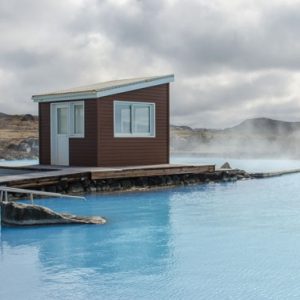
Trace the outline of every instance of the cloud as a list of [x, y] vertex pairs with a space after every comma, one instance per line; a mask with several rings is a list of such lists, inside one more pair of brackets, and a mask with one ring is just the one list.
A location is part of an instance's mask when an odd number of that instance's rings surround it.
[[176, 80], [172, 87], [172, 122], [198, 127], [223, 127], [233, 125], [246, 118], [264, 116], [288, 120], [298, 120], [300, 78], [298, 74], [300, 66], [300, 42], [298, 35], [300, 24], [300, 2], [277, 0], [271, 2], [261, 1], [249, 1], [191, 0], [187, 2], [176, 0], [98, 0], [40, 1], [30, 0], [18, 1], [0, 1], [0, 111], [15, 113], [37, 113], [36, 105], [30, 101], [31, 94], [113, 79], [175, 72]]

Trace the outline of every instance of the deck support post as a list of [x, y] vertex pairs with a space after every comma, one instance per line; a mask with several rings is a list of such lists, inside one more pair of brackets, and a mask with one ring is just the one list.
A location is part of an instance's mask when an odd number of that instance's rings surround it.
[[33, 193], [30, 193], [30, 198], [32, 205], [33, 203]]
[[69, 198], [76, 199], [85, 200], [87, 199], [83, 196], [68, 195], [56, 193], [40, 191], [36, 190], [29, 190], [17, 188], [2, 186], [0, 186], [0, 191], [2, 196], [0, 197], [0, 201], [2, 197], [3, 199], [3, 193], [5, 197], [5, 201], [8, 202], [8, 192], [15, 193], [17, 193], [28, 194], [31, 201], [33, 202], [34, 195], [38, 195], [52, 197]]

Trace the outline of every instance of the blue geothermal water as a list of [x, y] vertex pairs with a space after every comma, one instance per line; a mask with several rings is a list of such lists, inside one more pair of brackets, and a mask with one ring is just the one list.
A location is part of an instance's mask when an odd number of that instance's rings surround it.
[[144, 192], [135, 192], [105, 195], [87, 195], [87, 201], [64, 199], [36, 200], [36, 204], [45, 205], [51, 209], [83, 215], [104, 215], [108, 220], [107, 225], [85, 225], [15, 228], [0, 228], [0, 299], [186, 299], [300, 299], [300, 175], [296, 174], [276, 178], [240, 181], [233, 183], [198, 185]]
[[272, 159], [244, 159], [217, 157], [203, 157], [195, 155], [187, 155], [179, 156], [180, 155], [171, 157], [171, 163], [178, 164], [214, 164], [219, 169], [225, 162], [229, 162], [232, 168], [237, 168], [251, 172], [265, 172], [280, 171], [294, 169], [300, 169], [300, 160]]

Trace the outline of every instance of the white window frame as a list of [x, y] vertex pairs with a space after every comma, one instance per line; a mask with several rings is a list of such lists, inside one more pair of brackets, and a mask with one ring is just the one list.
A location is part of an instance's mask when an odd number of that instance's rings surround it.
[[[68, 133], [69, 138], [84, 138], [85, 136], [85, 105], [84, 101], [76, 101], [72, 102], [59, 102], [60, 105], [68, 105], [68, 118], [69, 122], [68, 123], [68, 127], [69, 129], [67, 135]], [[81, 134], [75, 134], [74, 131], [74, 106], [76, 105], [83, 105], [83, 112], [84, 110], [83, 117], [83, 133]], [[55, 107], [57, 106], [58, 102], [54, 102], [55, 103], [51, 103], [51, 124], [52, 123], [56, 124], [55, 114], [52, 111], [54, 111]], [[55, 133], [50, 133], [53, 134]]]
[[[121, 138], [155, 138], [156, 136], [156, 108], [155, 103], [146, 102], [126, 101], [119, 100], [115, 100], [114, 103], [113, 107], [114, 111], [113, 110], [114, 126], [114, 137]], [[134, 106], [145, 106], [150, 108], [150, 132], [149, 134], [145, 133], [137, 133], [133, 132], [134, 114]], [[131, 107], [131, 133], [120, 133], [116, 132], [117, 125], [116, 122], [116, 107], [119, 105], [130, 105]]]
[[[77, 101], [73, 102], [69, 102], [70, 108], [69, 110], [70, 114], [70, 119], [69, 117], [70, 123], [70, 137], [73, 138], [84, 138], [85, 134], [85, 110], [84, 101]], [[77, 105], [82, 105], [83, 107], [83, 133], [75, 133], [74, 130], [75, 130], [74, 125], [75, 120], [74, 117], [74, 107]]]

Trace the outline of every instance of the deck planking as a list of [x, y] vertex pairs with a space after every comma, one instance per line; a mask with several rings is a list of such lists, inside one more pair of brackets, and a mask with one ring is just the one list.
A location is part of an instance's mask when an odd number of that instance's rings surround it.
[[161, 176], [187, 174], [197, 174], [215, 171], [215, 165], [185, 165], [164, 164], [160, 165], [153, 165], [141, 166], [105, 168], [95, 167], [67, 167], [49, 166], [49, 167], [42, 165], [30, 166], [27, 168], [33, 172], [22, 174], [4, 176], [0, 176], [0, 185], [3, 185], [11, 187], [16, 187], [29, 188], [46, 186], [50, 185], [54, 185], [62, 181], [69, 182], [88, 179], [91, 180], [119, 179], [124, 179], [128, 178]]

